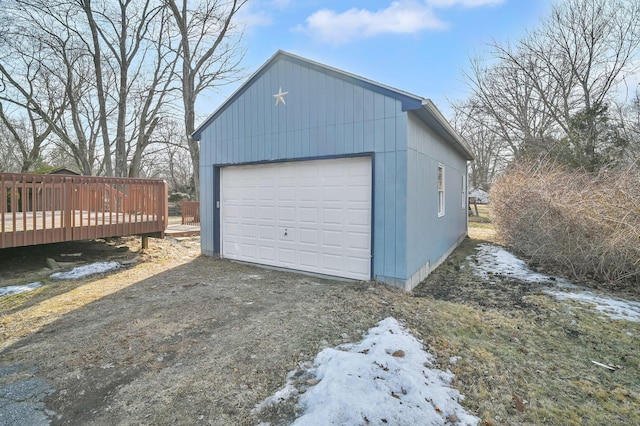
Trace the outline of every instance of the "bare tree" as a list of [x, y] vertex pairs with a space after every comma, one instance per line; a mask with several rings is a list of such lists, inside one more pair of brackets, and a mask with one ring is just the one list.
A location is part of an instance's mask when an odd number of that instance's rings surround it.
[[[10, 62], [0, 59], [0, 75], [12, 89], [7, 99], [37, 117], [52, 128], [48, 131], [57, 137], [57, 143], [64, 145], [63, 151], [72, 155], [80, 169], [88, 175], [95, 172], [119, 176], [135, 176], [139, 175], [141, 157], [148, 146], [158, 122], [167, 114], [168, 104], [175, 98], [172, 81], [178, 57], [169, 40], [168, 26], [172, 21], [167, 9], [163, 5], [147, 0], [68, 0], [52, 3], [41, 0], [24, 0], [16, 3], [11, 11], [15, 18], [12, 30], [20, 42], [10, 42], [12, 56], [33, 60], [38, 68], [33, 74], [35, 82], [41, 86], [47, 82], [49, 86], [58, 90], [58, 94], [45, 100], [39, 91], [30, 90], [28, 74], [23, 68], [16, 73], [4, 66]], [[39, 57], [28, 54], [35, 47], [40, 53]], [[57, 108], [58, 115], [52, 114], [51, 107]], [[61, 108], [59, 99], [65, 101]]]
[[[162, 6], [150, 1], [118, 0], [117, 4], [102, 1], [94, 3], [90, 0], [77, 0], [84, 13], [92, 36], [89, 47], [93, 55], [96, 76], [101, 76], [111, 71], [116, 93], [107, 91], [105, 82], [98, 78], [96, 83], [101, 115], [107, 116], [107, 94], [114, 96], [116, 100], [115, 158], [114, 175], [119, 176], [136, 175], [139, 169], [136, 164], [129, 168], [127, 154], [127, 125], [131, 118], [128, 107], [135, 84], [140, 84], [140, 80], [144, 80], [147, 70], [144, 66], [148, 59], [148, 53], [155, 51], [147, 43], [159, 35], [151, 33], [152, 23], [156, 18], [162, 20]], [[150, 60], [155, 65], [152, 74], [152, 84], [141, 83], [146, 89], [137, 93], [148, 98], [142, 101], [144, 111], [138, 111], [144, 115], [136, 124], [137, 130], [136, 135], [144, 141], [146, 135], [153, 130], [157, 117], [149, 117], [149, 112], [157, 115], [163, 103], [164, 92], [160, 86], [164, 83], [165, 91], [171, 74], [162, 69], [168, 65], [162, 62], [164, 55], [160, 49], [155, 49], [159, 56]], [[103, 120], [101, 124], [103, 134], [110, 135], [109, 130]], [[157, 90], [162, 94], [160, 99], [155, 99], [155, 106], [151, 106]], [[100, 53], [105, 50], [110, 54], [107, 58]], [[160, 25], [160, 35], [165, 25]], [[106, 58], [113, 59], [107, 62]]]
[[0, 171], [7, 172], [19, 172], [21, 169], [21, 160], [19, 155], [15, 148], [16, 145], [14, 136], [0, 121]]
[[609, 109], [618, 84], [630, 73], [635, 71], [634, 60], [637, 56], [640, 45], [640, 3], [633, 0], [565, 0], [554, 5], [550, 16], [536, 29], [514, 44], [500, 45], [493, 42], [489, 55], [493, 65], [485, 68], [474, 63], [468, 80], [473, 92], [473, 100], [499, 125], [498, 129], [516, 153], [520, 151], [537, 155], [551, 155], [579, 167], [594, 170], [607, 160], [623, 141], [613, 135], [612, 120]]
[[[67, 100], [63, 88], [50, 71], [50, 63], [44, 52], [45, 45], [39, 40], [30, 38], [21, 26], [6, 27], [2, 42], [5, 54], [0, 59], [0, 122], [4, 127], [8, 136], [18, 151], [20, 160], [20, 172], [30, 171], [38, 160], [45, 143], [52, 133], [60, 130], [55, 124], [61, 117], [67, 105]], [[22, 55], [13, 55], [14, 48], [20, 48]]]
[[[471, 62], [471, 72], [465, 75], [467, 81], [472, 91], [473, 95], [466, 105], [469, 110], [466, 115], [469, 119], [477, 121], [486, 120], [486, 128], [507, 145], [514, 157], [519, 157], [532, 150], [540, 151], [552, 138], [552, 118], [536, 89], [546, 83], [539, 80], [535, 81], [516, 64], [503, 58], [488, 68], [481, 59], [477, 58]], [[553, 89], [548, 87], [545, 96], [549, 98], [555, 98]], [[498, 51], [492, 50], [493, 55], [497, 57]]]
[[[233, 24], [233, 18], [247, 0], [204, 0], [197, 3], [173, 0], [63, 0], [56, 2], [41, 0], [17, 0], [0, 11], [0, 25], [4, 31], [0, 35], [0, 103], [0, 121], [14, 140], [19, 135], [26, 167], [37, 158], [43, 143], [56, 143], [56, 155], [67, 153], [84, 173], [136, 177], [148, 169], [143, 165], [160, 151], [154, 145], [160, 139], [155, 136], [164, 120], [171, 120], [175, 106], [171, 103], [182, 95], [184, 135], [190, 135], [195, 129], [195, 102], [202, 92], [236, 80], [242, 52], [239, 43], [243, 32]], [[185, 141], [190, 155], [196, 188], [198, 187], [199, 143], [186, 136]], [[32, 137], [28, 142], [14, 126], [26, 119], [30, 120]]]
[[506, 167], [507, 161], [513, 157], [513, 152], [508, 142], [500, 138], [499, 124], [494, 122], [491, 117], [483, 113], [476, 105], [467, 102], [452, 105], [454, 109], [454, 115], [452, 122], [458, 132], [470, 146], [476, 157], [474, 161], [470, 163], [469, 188], [481, 188], [488, 191], [495, 176]]
[[194, 182], [197, 198], [199, 193], [199, 167], [200, 153], [198, 141], [192, 140], [191, 135], [195, 129], [195, 105], [197, 98], [203, 91], [238, 79], [239, 64], [243, 53], [240, 46], [241, 33], [232, 23], [234, 17], [247, 0], [203, 0], [196, 3], [186, 0], [163, 0], [171, 11], [177, 28], [180, 45], [178, 50], [182, 64], [182, 70], [178, 76], [182, 94], [186, 135], [193, 168]]
[[144, 153], [154, 142], [154, 134], [162, 120], [166, 121], [170, 119], [165, 108], [168, 100], [173, 100], [175, 91], [172, 86], [178, 59], [172, 46], [172, 41], [168, 30], [171, 17], [167, 10], [163, 9], [153, 32], [157, 38], [157, 42], [146, 46], [142, 61], [151, 58], [155, 66], [147, 71], [148, 76], [145, 80], [145, 85], [137, 88], [137, 95], [133, 100], [134, 109], [132, 114], [136, 118], [134, 122], [135, 128], [133, 132], [135, 139], [131, 140], [127, 150], [127, 157], [130, 158], [129, 177], [139, 176]]
[[617, 107], [618, 121], [621, 124], [619, 128], [623, 138], [628, 144], [621, 159], [621, 163], [634, 164], [640, 168], [640, 86], [636, 92], [630, 104]]
[[176, 121], [169, 121], [164, 123], [159, 133], [164, 150], [162, 154], [162, 160], [167, 166], [162, 177], [167, 180], [172, 191], [177, 192], [195, 195], [195, 189], [193, 186], [193, 168], [188, 147], [184, 135], [185, 133], [183, 123]]

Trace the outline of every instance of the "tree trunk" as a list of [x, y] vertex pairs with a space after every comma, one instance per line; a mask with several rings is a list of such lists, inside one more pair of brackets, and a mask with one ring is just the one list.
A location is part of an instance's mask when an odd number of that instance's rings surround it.
[[191, 84], [185, 84], [183, 88], [183, 96], [185, 112], [185, 128], [188, 146], [193, 168], [193, 179], [195, 194], [195, 200], [199, 200], [200, 190], [199, 168], [200, 156], [199, 141], [193, 139], [191, 136], [195, 129], [195, 97], [193, 94], [193, 80], [191, 79], [187, 82]]
[[91, 32], [91, 36], [94, 49], [92, 55], [95, 69], [96, 81], [96, 87], [100, 113], [99, 116], [99, 123], [101, 130], [104, 155], [103, 159], [105, 172], [106, 176], [114, 176], [113, 166], [111, 156], [111, 150], [109, 136], [109, 130], [107, 120], [107, 116], [106, 97], [104, 89], [100, 44], [97, 25], [94, 18], [91, 4], [91, 0], [85, 0], [81, 3], [85, 12]]

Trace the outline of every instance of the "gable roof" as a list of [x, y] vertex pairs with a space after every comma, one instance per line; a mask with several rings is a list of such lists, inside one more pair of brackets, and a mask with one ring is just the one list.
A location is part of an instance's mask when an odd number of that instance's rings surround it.
[[279, 60], [285, 59], [299, 65], [330, 75], [334, 77], [392, 98], [401, 102], [403, 111], [412, 111], [431, 128], [464, 156], [468, 161], [476, 158], [462, 138], [447, 121], [431, 100], [417, 96], [347, 72], [284, 51], [279, 50], [255, 72], [222, 104], [202, 123], [198, 127], [191, 136], [195, 140], [200, 140], [203, 130], [237, 99], [257, 80]]
[[59, 167], [59, 168], [54, 169], [47, 172], [44, 174], [68, 175], [81, 175], [81, 173], [71, 169], [63, 167]]

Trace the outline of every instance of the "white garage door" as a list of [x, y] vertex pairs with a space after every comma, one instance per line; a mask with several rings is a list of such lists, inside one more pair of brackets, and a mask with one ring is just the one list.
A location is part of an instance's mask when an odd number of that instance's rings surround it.
[[371, 161], [369, 157], [290, 162], [260, 165], [223, 167], [221, 175], [221, 235], [222, 255], [226, 258], [350, 278], [368, 280], [370, 276], [371, 247]]

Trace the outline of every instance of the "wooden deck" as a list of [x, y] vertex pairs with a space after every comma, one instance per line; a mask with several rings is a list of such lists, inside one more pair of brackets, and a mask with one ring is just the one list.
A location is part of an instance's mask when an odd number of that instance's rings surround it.
[[199, 201], [183, 201], [181, 204], [182, 225], [187, 225], [200, 227], [200, 205]]
[[200, 225], [190, 225], [174, 224], [170, 224], [165, 231], [165, 236], [174, 237], [174, 238], [183, 237], [187, 237], [200, 235]]
[[132, 235], [150, 236], [163, 238], [168, 221], [167, 184], [161, 180], [75, 176], [0, 173], [0, 218], [0, 248], [4, 248], [69, 241]]

